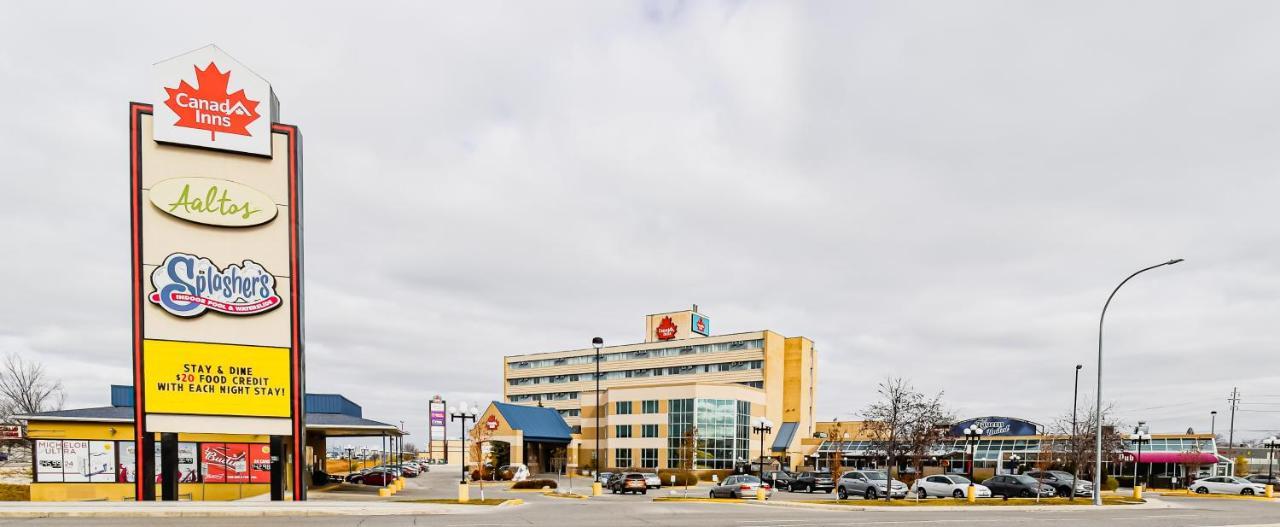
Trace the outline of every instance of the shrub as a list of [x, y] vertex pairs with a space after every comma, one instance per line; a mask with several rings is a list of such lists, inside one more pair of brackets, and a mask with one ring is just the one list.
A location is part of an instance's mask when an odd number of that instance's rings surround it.
[[513, 480], [515, 473], [513, 470], [508, 468], [509, 469], [504, 469], [498, 472], [497, 477], [499, 480], [506, 481]]
[[729, 476], [733, 474], [733, 470], [727, 469], [721, 469], [717, 470], [709, 470], [701, 471], [699, 475], [703, 481], [712, 481], [712, 476], [715, 475], [717, 481], [722, 481]]
[[672, 476], [675, 475], [675, 486], [696, 486], [698, 483], [698, 476], [691, 471], [681, 470], [661, 470], [658, 474], [663, 486], [672, 486]]
[[1114, 477], [1108, 476], [1105, 480], [1103, 484], [1103, 488], [1108, 491], [1116, 491], [1119, 487], [1119, 481]]
[[513, 484], [511, 488], [514, 489], [540, 489], [544, 488], [557, 489], [557, 484], [555, 480], [545, 479], [530, 479], [528, 480], [520, 481]]
[[470, 473], [470, 479], [471, 481], [475, 481], [480, 480], [481, 475], [479, 470], [477, 469], [473, 469]]

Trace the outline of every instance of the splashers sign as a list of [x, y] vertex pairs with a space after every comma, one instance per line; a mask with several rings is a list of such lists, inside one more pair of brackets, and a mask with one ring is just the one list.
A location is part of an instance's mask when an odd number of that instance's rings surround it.
[[244, 260], [240, 265], [232, 264], [220, 270], [210, 259], [183, 253], [174, 253], [167, 257], [162, 265], [153, 270], [151, 278], [154, 291], [148, 295], [149, 300], [175, 316], [184, 317], [193, 317], [201, 315], [209, 310], [230, 315], [254, 315], [264, 313], [280, 306], [282, 301], [274, 287], [275, 278], [259, 264], [251, 260]]

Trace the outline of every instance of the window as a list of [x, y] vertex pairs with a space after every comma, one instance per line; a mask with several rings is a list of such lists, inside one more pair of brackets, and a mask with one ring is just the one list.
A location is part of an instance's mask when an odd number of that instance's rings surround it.
[[659, 412], [659, 405], [657, 400], [647, 400], [642, 402], [642, 413], [647, 414], [654, 414]]
[[620, 438], [632, 438], [632, 425], [615, 425], [615, 437]]
[[658, 437], [658, 424], [643, 424], [642, 427], [642, 438], [654, 438]]
[[615, 414], [622, 415], [632, 414], [632, 401], [620, 401], [615, 403]]
[[658, 464], [658, 448], [641, 448], [640, 463], [641, 468], [657, 468]]
[[632, 466], [632, 453], [631, 449], [615, 449], [615, 466], [618, 468], [624, 468]]

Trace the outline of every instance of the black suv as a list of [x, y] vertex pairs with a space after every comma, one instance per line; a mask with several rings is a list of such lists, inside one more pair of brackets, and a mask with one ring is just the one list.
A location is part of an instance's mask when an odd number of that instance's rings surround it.
[[797, 492], [804, 491], [809, 493], [819, 490], [830, 493], [834, 490], [834, 483], [831, 473], [827, 472], [801, 472], [795, 476], [789, 485], [788, 490], [792, 492]]
[[779, 470], [768, 470], [763, 473], [763, 481], [769, 484], [772, 488], [780, 490], [785, 489], [789, 490], [793, 481], [795, 480], [795, 476], [785, 471]]

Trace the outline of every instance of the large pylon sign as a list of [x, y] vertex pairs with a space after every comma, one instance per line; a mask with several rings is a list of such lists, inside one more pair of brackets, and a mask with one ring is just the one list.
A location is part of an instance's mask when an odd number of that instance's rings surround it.
[[[177, 434], [237, 434], [270, 436], [272, 499], [306, 499], [303, 325], [301, 139], [297, 126], [278, 123], [278, 103], [269, 83], [212, 44], [154, 65], [154, 104], [130, 103], [131, 245], [135, 435], [139, 461], [136, 494], [139, 500], [155, 499], [155, 481], [161, 481], [163, 498], [176, 499], [177, 481], [172, 476], [168, 453], [176, 450]], [[161, 467], [155, 467], [156, 435], [160, 434]], [[286, 497], [285, 482], [293, 482]]]

